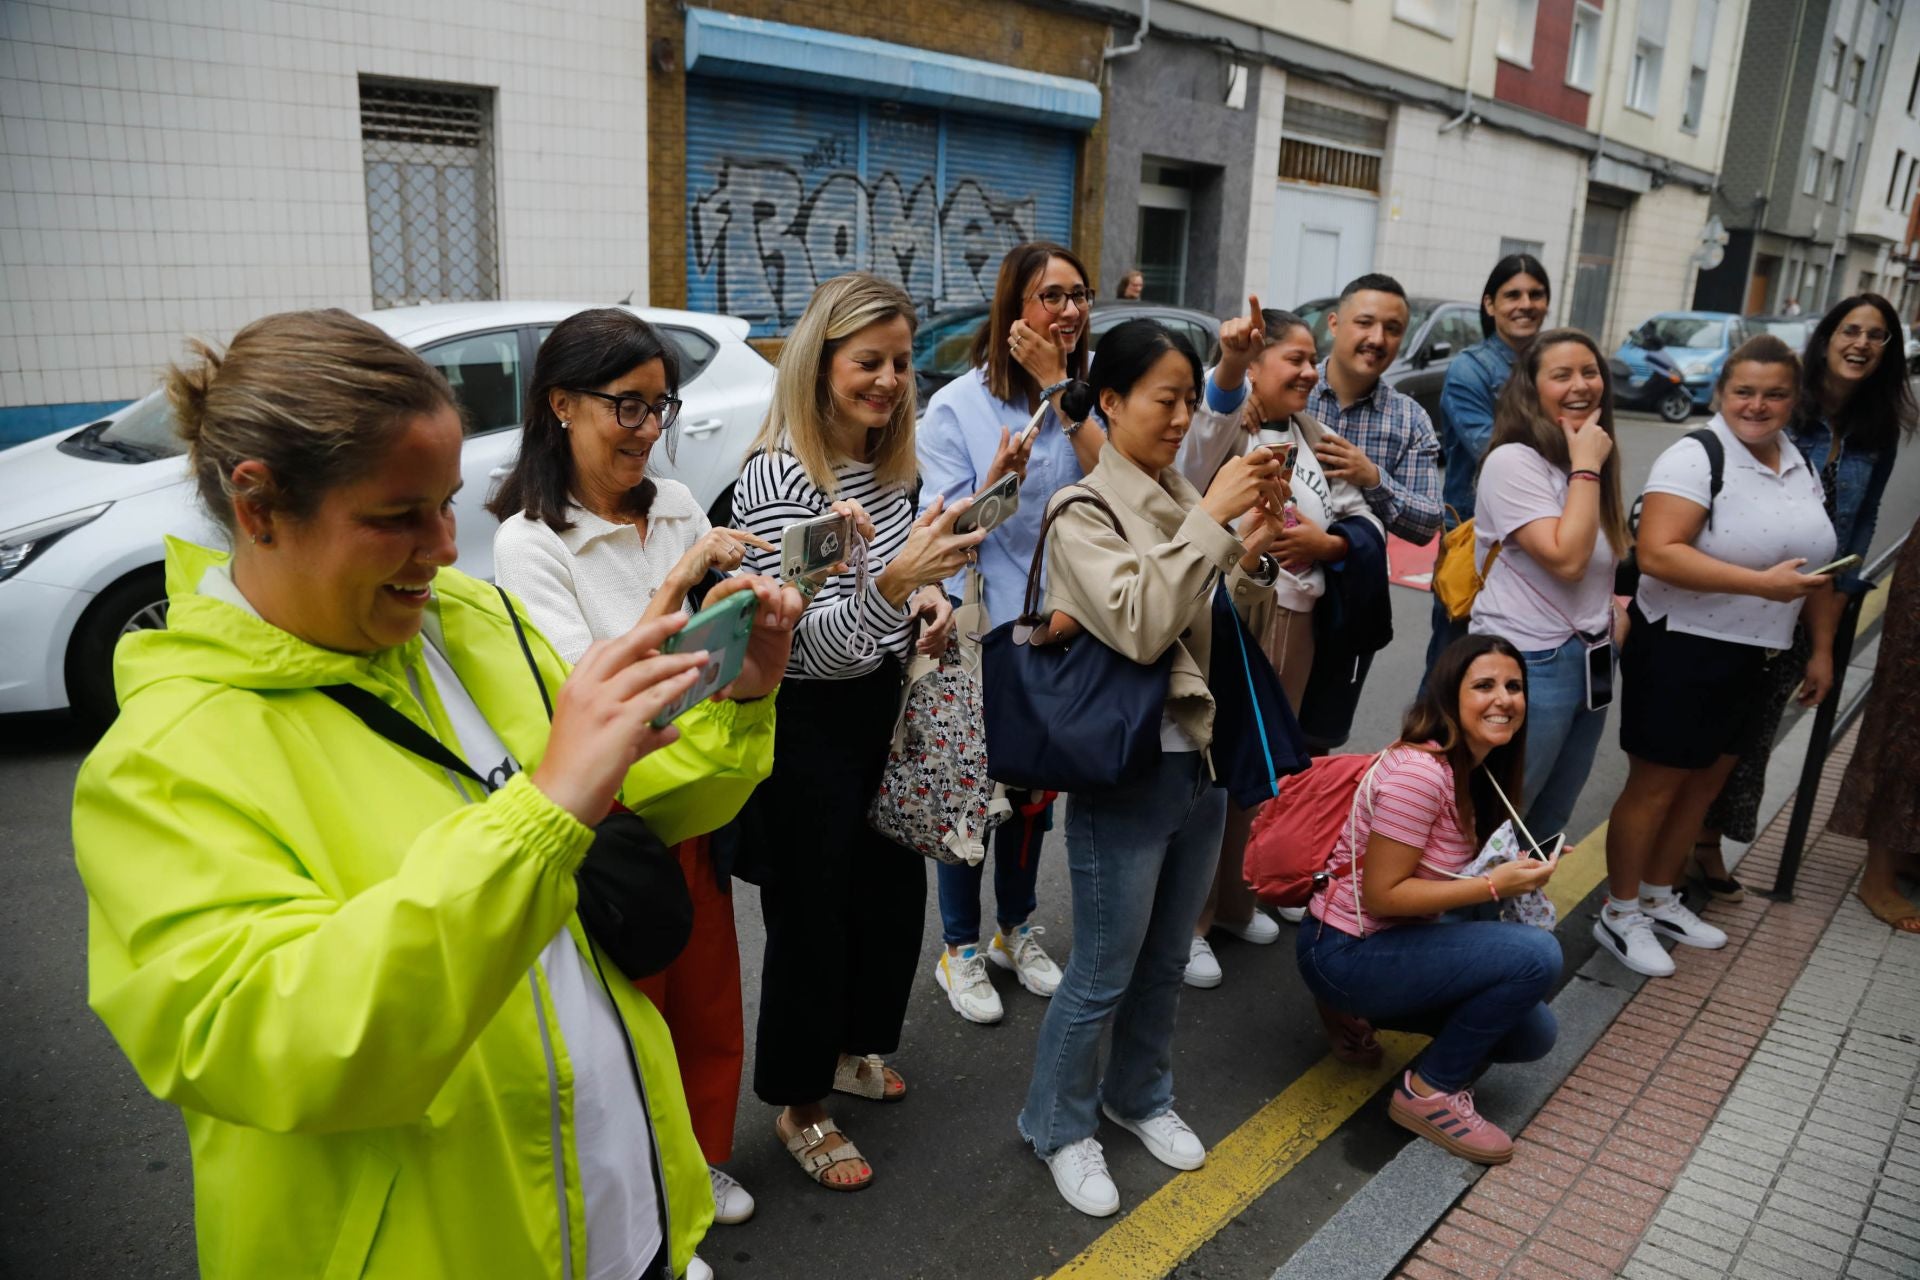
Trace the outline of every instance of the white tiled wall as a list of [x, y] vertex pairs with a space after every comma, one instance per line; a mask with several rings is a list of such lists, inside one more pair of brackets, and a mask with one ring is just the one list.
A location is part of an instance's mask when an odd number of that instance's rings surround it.
[[143, 394], [189, 333], [223, 340], [248, 320], [278, 309], [330, 305], [365, 311], [370, 305], [370, 266], [358, 103], [361, 74], [495, 89], [495, 193], [501, 298], [647, 299], [644, 7], [635, 0], [301, 0], [82, 0], [62, 5], [0, 0], [0, 407], [127, 398]]
[[1384, 190], [1374, 269], [1397, 277], [1410, 293], [1468, 301], [1478, 299], [1489, 272], [1498, 259], [1503, 236], [1544, 244], [1543, 260], [1553, 278], [1555, 319], [1564, 316], [1571, 294], [1570, 261], [1571, 213], [1585, 202], [1585, 155], [1480, 125], [1463, 125], [1441, 134], [1447, 115], [1424, 108], [1403, 105], [1394, 113], [1382, 183]]
[[[1288, 80], [1286, 71], [1267, 65], [1259, 68], [1260, 80], [1249, 223], [1246, 244], [1245, 293], [1258, 296], [1266, 287], [1269, 279], [1273, 245], [1273, 222], [1275, 214], [1275, 183], [1278, 173], [1284, 103]], [[1286, 306], [1290, 300], [1274, 299], [1264, 303], [1269, 306]]]
[[1709, 196], [1684, 186], [1670, 185], [1637, 197], [1629, 211], [1621, 236], [1613, 298], [1603, 342], [1610, 349], [1622, 341], [1627, 333], [1653, 313], [1691, 308], [1697, 270], [1690, 261], [1710, 212]]

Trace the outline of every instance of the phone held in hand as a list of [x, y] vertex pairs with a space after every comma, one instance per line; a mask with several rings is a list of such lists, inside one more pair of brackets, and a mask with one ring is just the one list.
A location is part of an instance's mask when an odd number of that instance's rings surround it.
[[957, 535], [972, 533], [977, 530], [993, 530], [1018, 510], [1020, 481], [1016, 474], [1009, 472], [976, 497], [972, 504], [955, 518], [953, 532]]
[[665, 653], [708, 651], [709, 662], [696, 673], [695, 684], [660, 712], [651, 722], [654, 728], [662, 728], [736, 679], [741, 671], [754, 623], [756, 596], [752, 590], [740, 590], [693, 616], [682, 630], [668, 637], [662, 648]]
[[781, 552], [781, 577], [789, 583], [817, 576], [844, 560], [850, 552], [853, 534], [853, 523], [849, 517], [830, 512], [824, 515], [789, 525], [783, 530]]
[[1805, 571], [1814, 576], [1831, 574], [1853, 569], [1861, 563], [1861, 557], [1856, 554], [1842, 557], [1817, 568]]

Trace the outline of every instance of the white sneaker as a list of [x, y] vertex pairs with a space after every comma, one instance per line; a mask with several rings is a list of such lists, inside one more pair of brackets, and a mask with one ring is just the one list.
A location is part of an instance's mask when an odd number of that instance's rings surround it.
[[703, 1261], [697, 1254], [690, 1259], [688, 1267], [685, 1273], [684, 1280], [713, 1280], [714, 1274], [710, 1266]]
[[1289, 923], [1298, 924], [1307, 916], [1307, 907], [1283, 907], [1278, 909], [1278, 916]]
[[1102, 1112], [1111, 1121], [1139, 1137], [1150, 1153], [1163, 1163], [1178, 1170], [1193, 1170], [1205, 1165], [1207, 1153], [1203, 1143], [1189, 1126], [1172, 1110], [1142, 1121], [1130, 1121], [1123, 1118], [1103, 1103]]
[[1280, 928], [1275, 921], [1256, 908], [1247, 924], [1235, 924], [1216, 920], [1216, 927], [1246, 942], [1257, 945], [1269, 945], [1280, 937]]
[[1189, 961], [1184, 973], [1184, 982], [1189, 986], [1205, 989], [1219, 987], [1223, 979], [1222, 970], [1210, 945], [1205, 938], [1196, 935], [1192, 940]]
[[1629, 969], [1647, 976], [1656, 977], [1672, 976], [1676, 965], [1654, 935], [1652, 923], [1646, 915], [1638, 911], [1614, 914], [1603, 907], [1594, 925], [1593, 935], [1603, 948]]
[[1100, 1143], [1096, 1139], [1089, 1137], [1062, 1148], [1045, 1159], [1057, 1188], [1069, 1205], [1089, 1216], [1106, 1217], [1116, 1212], [1119, 1206], [1118, 1190], [1108, 1171]]
[[732, 1225], [744, 1222], [751, 1218], [756, 1208], [755, 1200], [737, 1180], [718, 1168], [709, 1166], [711, 1187], [716, 1208], [714, 1220], [717, 1224]]
[[1703, 921], [1683, 903], [1676, 893], [1659, 902], [1643, 897], [1640, 901], [1640, 911], [1651, 923], [1655, 931], [1680, 943], [1702, 949], [1715, 950], [1725, 946], [1729, 938], [1723, 931]]
[[988, 976], [985, 962], [977, 945], [964, 947], [956, 956], [943, 948], [936, 965], [935, 981], [946, 994], [953, 1009], [968, 1021], [980, 1024], [996, 1024], [1005, 1015], [1002, 1003]]
[[1021, 986], [1033, 994], [1043, 997], [1051, 997], [1059, 987], [1063, 977], [1061, 969], [1041, 947], [1036, 937], [1045, 929], [1024, 924], [1017, 928], [1010, 947], [1006, 936], [997, 930], [987, 950], [987, 957], [995, 964], [1016, 974]]

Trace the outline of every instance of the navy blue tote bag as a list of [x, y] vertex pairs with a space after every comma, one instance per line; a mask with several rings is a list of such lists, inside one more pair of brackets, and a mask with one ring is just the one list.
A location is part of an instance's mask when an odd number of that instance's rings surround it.
[[1279, 778], [1304, 771], [1310, 763], [1307, 743], [1288, 702], [1276, 671], [1232, 604], [1230, 593], [1224, 582], [1216, 590], [1212, 604], [1212, 648], [1208, 686], [1216, 705], [1211, 753], [1217, 784], [1226, 788], [1235, 804], [1249, 811], [1277, 795]]
[[1084, 792], [1115, 788], [1139, 778], [1161, 758], [1159, 730], [1169, 682], [1172, 648], [1152, 664], [1138, 664], [1084, 632], [1067, 642], [1040, 646], [1029, 642], [1033, 630], [1042, 624], [1040, 586], [1048, 535], [1060, 512], [1078, 501], [1096, 504], [1119, 532], [1118, 518], [1100, 495], [1085, 490], [1063, 500], [1046, 515], [1034, 554], [1021, 617], [992, 629], [982, 640], [983, 705], [989, 777], [1010, 787], [1033, 791]]

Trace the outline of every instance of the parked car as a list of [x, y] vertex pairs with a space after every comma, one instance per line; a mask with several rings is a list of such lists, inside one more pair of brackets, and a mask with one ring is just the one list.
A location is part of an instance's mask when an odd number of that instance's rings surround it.
[[[914, 364], [919, 404], [923, 410], [932, 395], [948, 382], [971, 369], [971, 346], [990, 309], [984, 305], [936, 314], [917, 328], [914, 346]], [[1101, 337], [1112, 328], [1129, 319], [1146, 318], [1156, 319], [1189, 339], [1205, 361], [1217, 337], [1219, 321], [1202, 311], [1159, 304], [1117, 300], [1095, 300], [1089, 330], [1090, 347], [1096, 351]]]
[[[1382, 378], [1390, 386], [1414, 398], [1428, 413], [1438, 434], [1443, 429], [1440, 399], [1448, 367], [1454, 355], [1482, 341], [1479, 304], [1422, 297], [1408, 299], [1409, 321], [1398, 358]], [[1336, 296], [1309, 301], [1294, 310], [1311, 328], [1319, 357], [1324, 360], [1332, 346], [1327, 320], [1338, 304]]]
[[[1656, 314], [1632, 331], [1616, 355], [1630, 370], [1630, 380], [1654, 377], [1661, 369], [1649, 359], [1649, 352], [1659, 352], [1678, 369], [1691, 403], [1690, 412], [1708, 412], [1715, 382], [1731, 350], [1760, 329], [1749, 329], [1747, 322], [1733, 313], [1700, 311], [1676, 311]], [[1684, 421], [1662, 412], [1669, 421]]]
[[1745, 316], [1745, 328], [1741, 341], [1763, 333], [1778, 337], [1797, 353], [1803, 353], [1810, 337], [1819, 320], [1818, 316], [1773, 314]]
[[[0, 537], [0, 713], [72, 708], [99, 723], [116, 714], [110, 658], [120, 635], [164, 624], [163, 534], [208, 542], [220, 535], [198, 504], [165, 394], [157, 391], [103, 420], [0, 452], [0, 510], [9, 526]], [[538, 346], [553, 326], [585, 304], [484, 302], [428, 305], [371, 312], [363, 317], [417, 350], [446, 374], [471, 421], [462, 459], [465, 486], [455, 500], [460, 569], [490, 578], [494, 522], [482, 504], [516, 457], [526, 384]], [[719, 315], [629, 307], [662, 329], [683, 351], [683, 408], [671, 454], [657, 452], [660, 472], [682, 479], [706, 505], [731, 483], [771, 399], [773, 368], [745, 343], [748, 322]]]

